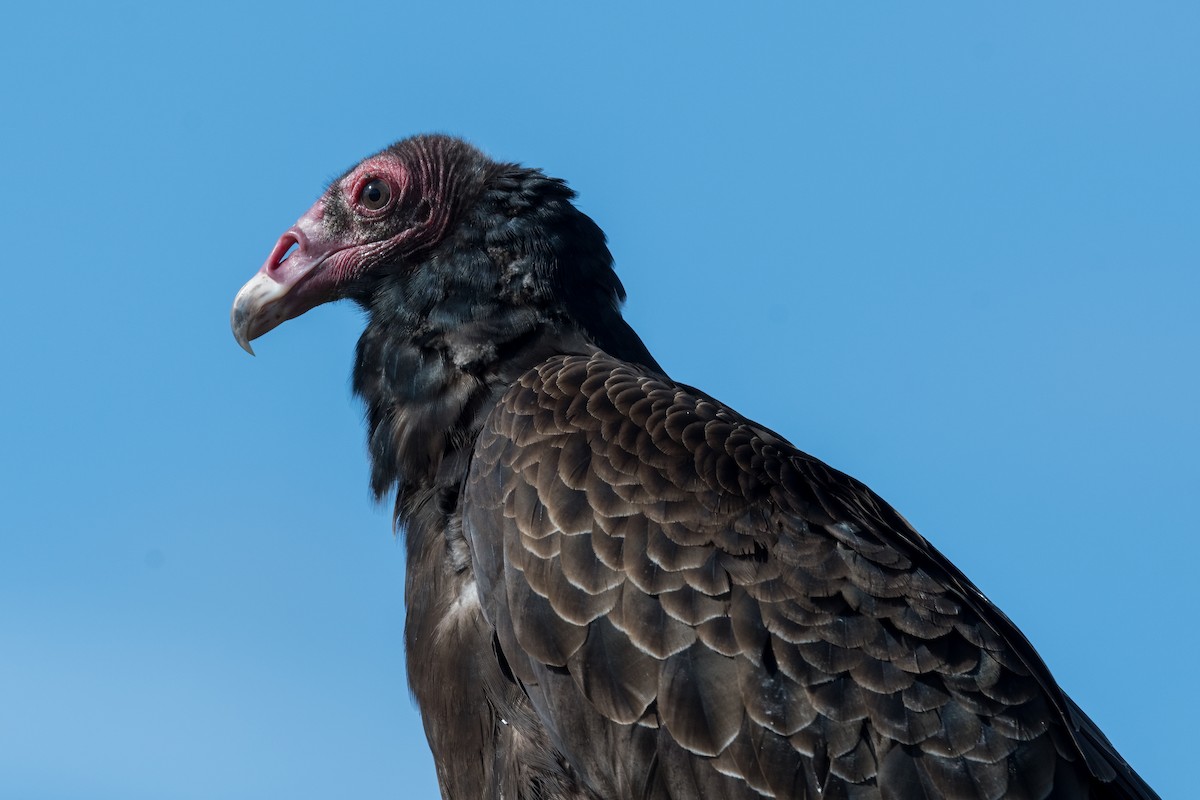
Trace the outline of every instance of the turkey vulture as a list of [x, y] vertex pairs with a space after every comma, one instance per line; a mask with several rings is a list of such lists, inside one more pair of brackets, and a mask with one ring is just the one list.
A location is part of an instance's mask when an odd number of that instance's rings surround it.
[[395, 517], [405, 537], [408, 672], [446, 798], [1156, 798], [1092, 722], [1060, 689], [1027, 639], [963, 574], [872, 491], [702, 392], [669, 378], [619, 312], [624, 293], [600, 228], [574, 206], [568, 185], [535, 169], [493, 161], [463, 141], [435, 134], [403, 140], [349, 169], [278, 241], [261, 269], [236, 296], [231, 325], [241, 345], [320, 304], [349, 297], [368, 313], [353, 369], [353, 389], [365, 404], [374, 494], [395, 493]]

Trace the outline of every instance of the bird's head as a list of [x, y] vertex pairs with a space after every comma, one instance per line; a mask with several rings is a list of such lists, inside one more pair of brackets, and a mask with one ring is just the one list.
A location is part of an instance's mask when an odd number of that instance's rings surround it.
[[335, 180], [320, 199], [277, 241], [260, 270], [238, 293], [231, 314], [232, 330], [241, 347], [252, 353], [250, 341], [321, 304], [350, 296], [366, 304], [373, 288], [383, 277], [417, 269], [433, 248], [442, 243], [463, 213], [476, 199], [497, 165], [471, 146], [459, 140], [437, 135], [408, 138], [366, 159]]
[[443, 135], [426, 135], [405, 139], [361, 162], [332, 183], [322, 197], [278, 240], [260, 270], [237, 294], [230, 317], [235, 338], [250, 353], [250, 341], [321, 304], [346, 297], [369, 310], [376, 333], [440, 347], [452, 362], [461, 363], [484, 342], [491, 347], [540, 335], [563, 343], [576, 333], [610, 353], [661, 370], [619, 313], [625, 294], [600, 228], [573, 204], [574, 193], [564, 182], [529, 167], [493, 161], [468, 143]]

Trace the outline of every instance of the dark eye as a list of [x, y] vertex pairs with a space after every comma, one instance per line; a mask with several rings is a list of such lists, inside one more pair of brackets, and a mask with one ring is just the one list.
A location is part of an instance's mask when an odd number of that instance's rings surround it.
[[378, 210], [387, 205], [391, 198], [391, 189], [387, 182], [377, 177], [367, 182], [360, 192], [359, 203], [368, 210]]

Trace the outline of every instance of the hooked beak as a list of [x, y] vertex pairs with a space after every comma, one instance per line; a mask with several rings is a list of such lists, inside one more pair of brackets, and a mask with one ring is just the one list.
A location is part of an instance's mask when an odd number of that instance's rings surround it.
[[234, 336], [240, 346], [253, 356], [251, 342], [279, 325], [333, 298], [328, 280], [312, 280], [320, 274], [327, 259], [342, 247], [320, 241], [318, 224], [323, 213], [322, 203], [318, 202], [298, 223], [282, 235], [259, 271], [237, 294], [231, 312], [231, 325]]

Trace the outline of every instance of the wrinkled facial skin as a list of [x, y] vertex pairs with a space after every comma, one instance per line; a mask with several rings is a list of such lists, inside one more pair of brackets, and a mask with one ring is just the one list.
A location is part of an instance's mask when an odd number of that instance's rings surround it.
[[362, 162], [331, 185], [325, 194], [279, 239], [257, 274], [237, 293], [231, 314], [231, 324], [238, 343], [253, 355], [250, 342], [287, 320], [297, 317], [315, 306], [348, 296], [373, 268], [383, 263], [401, 262], [423, 238], [420, 233], [430, 226], [430, 204], [422, 196], [422, 188], [402, 159], [390, 150]]

